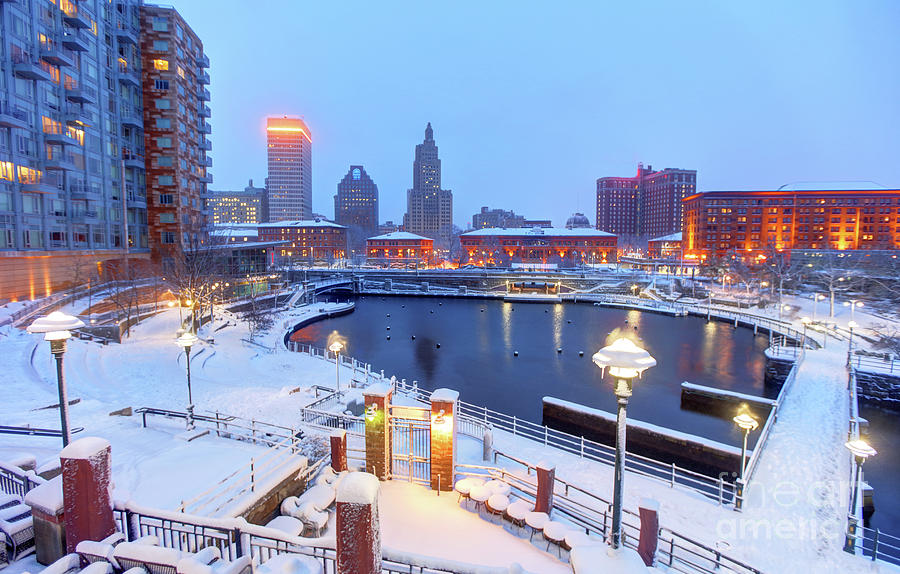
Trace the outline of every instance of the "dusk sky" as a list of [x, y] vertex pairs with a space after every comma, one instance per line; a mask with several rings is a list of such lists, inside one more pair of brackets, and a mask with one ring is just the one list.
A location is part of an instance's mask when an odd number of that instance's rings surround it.
[[335, 187], [351, 164], [363, 164], [380, 189], [380, 220], [401, 221], [412, 173], [414, 146], [423, 139], [426, 122], [431, 121], [442, 160], [442, 186], [454, 192], [454, 222], [464, 228], [481, 205], [511, 209], [530, 218], [550, 218], [560, 226], [573, 211], [585, 212], [593, 225], [595, 179], [607, 175], [634, 175], [638, 161], [652, 166], [697, 169], [699, 189], [769, 189], [797, 181], [872, 180], [890, 188], [900, 186], [900, 33], [900, 1], [795, 2], [601, 2], [566, 3], [494, 2], [320, 2], [280, 0], [170, 0], [203, 40], [210, 61], [214, 190], [241, 189], [251, 177], [261, 187], [266, 175], [264, 117], [269, 114], [302, 115], [313, 133], [313, 210], [332, 218]]

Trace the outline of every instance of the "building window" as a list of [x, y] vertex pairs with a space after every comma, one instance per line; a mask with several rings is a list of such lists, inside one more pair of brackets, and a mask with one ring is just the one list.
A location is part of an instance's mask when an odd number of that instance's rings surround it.
[[154, 16], [152, 22], [152, 29], [155, 31], [160, 31], [164, 32], [168, 31], [168, 25], [166, 17], [162, 16]]
[[161, 213], [159, 216], [159, 223], [175, 223], [175, 214], [171, 213]]
[[154, 40], [153, 45], [153, 50], [155, 51], [168, 52], [168, 42], [163, 40]]
[[159, 203], [162, 205], [171, 205], [174, 203], [173, 198], [173, 194], [160, 194], [159, 199]]
[[[171, 129], [171, 119], [167, 118], [156, 118], [155, 123], [155, 127], [159, 129]], [[172, 158], [165, 158], [170, 160]], [[164, 158], [159, 159], [162, 160]], [[160, 165], [162, 165], [161, 161]]]
[[173, 176], [169, 175], [162, 175], [157, 178], [158, 185], [165, 186], [169, 186], [173, 184]]
[[157, 159], [158, 166], [163, 167], [173, 167], [174, 163], [173, 157], [169, 156], [159, 156]]
[[165, 59], [154, 59], [153, 62], [154, 68], [159, 71], [169, 71], [169, 61]]
[[155, 107], [158, 109], [171, 109], [171, 100], [167, 99], [160, 98], [155, 100]]
[[161, 244], [175, 244], [175, 233], [168, 231], [161, 231]]
[[155, 82], [155, 89], [158, 90], [168, 90], [169, 88], [169, 81], [167, 80], [156, 79]]
[[157, 146], [161, 148], [168, 148], [172, 147], [172, 139], [168, 137], [156, 137], [157, 142]]

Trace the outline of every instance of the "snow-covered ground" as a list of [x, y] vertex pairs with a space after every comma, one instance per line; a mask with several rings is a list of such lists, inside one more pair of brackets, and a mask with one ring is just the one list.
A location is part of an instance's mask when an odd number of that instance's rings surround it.
[[[731, 544], [728, 553], [766, 571], [793, 572], [814, 564], [814, 570], [826, 572], [889, 571], [887, 566], [848, 556], [840, 550], [850, 457], [841, 450], [846, 426], [846, 342], [830, 341], [826, 350], [810, 352], [770, 439], [768, 450], [757, 469], [756, 482], [764, 496], [758, 501], [751, 489], [745, 513], [737, 513], [698, 495], [629, 473], [626, 479], [625, 506], [635, 511], [644, 496], [659, 500], [661, 525], [713, 546], [720, 540]], [[183, 353], [174, 343], [179, 323], [178, 310], [168, 310], [138, 325], [124, 344], [104, 346], [72, 339], [65, 359], [70, 399], [82, 399], [70, 408], [72, 425], [86, 429], [77, 436], [103, 436], [113, 444], [113, 478], [118, 489], [143, 505], [173, 508], [241, 466], [262, 448], [209, 436], [185, 444], [174, 436], [182, 430], [178, 423], [151, 419], [149, 430], [141, 428], [140, 417], [108, 416], [111, 411], [128, 406], [184, 410], [187, 400]], [[286, 328], [328, 304], [318, 304], [279, 314], [274, 328], [250, 344], [246, 327], [230, 314], [218, 314], [216, 321], [200, 330], [203, 340], [192, 352], [192, 389], [197, 412], [216, 411], [295, 427], [298, 410], [315, 399], [312, 385], [334, 387], [334, 364], [286, 350], [279, 344]], [[57, 403], [55, 372], [48, 345], [36, 336], [7, 327], [0, 330], [0, 363], [4, 374], [0, 418], [6, 424], [58, 428], [58, 410], [48, 407]], [[526, 461], [555, 463], [559, 477], [611, 500], [612, 474], [610, 467], [497, 431], [494, 447]], [[384, 485], [385, 497], [411, 526], [385, 532], [386, 544], [425, 554], [425, 543], [416, 538], [416, 521], [426, 519], [431, 504], [446, 504], [450, 497], [424, 501], [429, 492], [414, 493], [408, 501], [398, 500], [392, 485]], [[37, 455], [39, 464], [57, 455], [59, 439], [0, 435], [0, 460], [26, 453]], [[770, 521], [773, 529], [783, 521], [805, 530], [791, 536], [776, 530], [768, 537], [747, 526], [748, 520]], [[811, 519], [820, 524], [835, 520], [838, 535], [801, 538]], [[461, 440], [461, 462], [482, 463], [479, 443]], [[781, 488], [812, 490], [813, 499], [794, 496], [794, 504], [785, 504]], [[493, 548], [520, 553], [512, 546], [485, 536], [484, 557]], [[864, 328], [881, 320], [858, 311], [853, 318]], [[818, 480], [835, 489], [826, 496], [809, 487]], [[460, 540], [476, 543], [463, 523], [458, 523]], [[812, 300], [786, 298], [787, 304], [812, 307]], [[849, 321], [849, 309], [838, 307], [837, 323]], [[538, 554], [530, 571], [544, 572]], [[349, 381], [351, 371], [342, 367], [341, 381]], [[828, 312], [823, 302], [819, 304], [819, 317]], [[482, 519], [461, 515], [458, 520]], [[802, 313], [795, 313], [797, 328]]]

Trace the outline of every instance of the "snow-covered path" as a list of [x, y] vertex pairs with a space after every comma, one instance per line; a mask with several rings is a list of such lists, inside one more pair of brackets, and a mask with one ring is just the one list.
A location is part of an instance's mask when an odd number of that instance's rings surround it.
[[855, 558], [842, 551], [848, 500], [850, 457], [845, 448], [849, 416], [848, 376], [845, 353], [832, 350], [809, 351], [800, 365], [794, 385], [786, 397], [747, 493], [746, 510], [719, 524], [719, 535], [741, 555], [753, 558], [754, 566], [768, 572], [798, 571], [799, 567], [817, 572], [862, 572], [895, 571], [890, 567]]

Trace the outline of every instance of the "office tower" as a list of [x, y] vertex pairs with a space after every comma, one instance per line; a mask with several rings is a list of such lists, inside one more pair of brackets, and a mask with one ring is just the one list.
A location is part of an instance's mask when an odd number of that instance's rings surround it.
[[474, 214], [472, 220], [472, 226], [474, 229], [495, 228], [514, 228], [525, 227], [525, 216], [517, 215], [512, 211], [507, 211], [500, 209], [490, 209], [487, 207], [482, 207], [479, 213]]
[[364, 255], [366, 238], [376, 235], [378, 230], [378, 190], [377, 186], [362, 166], [350, 166], [349, 171], [337, 185], [337, 192], [334, 198], [334, 222], [347, 227], [349, 232], [349, 244], [351, 253], [356, 252]]
[[251, 179], [249, 185], [240, 191], [210, 191], [208, 204], [212, 225], [243, 224], [264, 223], [263, 202], [266, 189], [254, 187]]
[[637, 175], [633, 177], [602, 177], [596, 181], [596, 206], [597, 228], [617, 234], [641, 237], [657, 237], [681, 231], [683, 221], [682, 200], [696, 191], [696, 170], [669, 168], [659, 171], [653, 171], [652, 166], [639, 164]]
[[269, 221], [294, 220], [307, 220], [312, 218], [311, 152], [311, 142], [310, 131], [302, 119], [284, 116], [267, 118], [267, 137], [268, 175], [266, 183], [269, 212]]
[[128, 253], [132, 259], [146, 258], [149, 248], [144, 177], [141, 82], [141, 63], [139, 55], [139, 0], [58, 2], [0, 2], [0, 252], [0, 299], [15, 300], [45, 296], [58, 289], [78, 283], [107, 270], [106, 262], [121, 259]]
[[404, 216], [403, 230], [435, 239], [435, 249], [449, 250], [452, 231], [452, 191], [441, 189], [441, 162], [438, 156], [438, 148], [435, 143], [431, 124], [427, 123], [424, 142], [416, 146], [413, 170], [413, 188], [407, 191], [407, 210]]
[[206, 242], [208, 233], [207, 184], [212, 182], [212, 176], [207, 171], [212, 162], [207, 153], [212, 147], [206, 136], [212, 131], [208, 120], [210, 116], [207, 67], [209, 63], [200, 40], [176, 10], [169, 7], [145, 5], [141, 7], [141, 45], [143, 76], [144, 115], [147, 183], [149, 191], [148, 215], [151, 238], [151, 258], [165, 266], [170, 265], [182, 250], [195, 248]]

